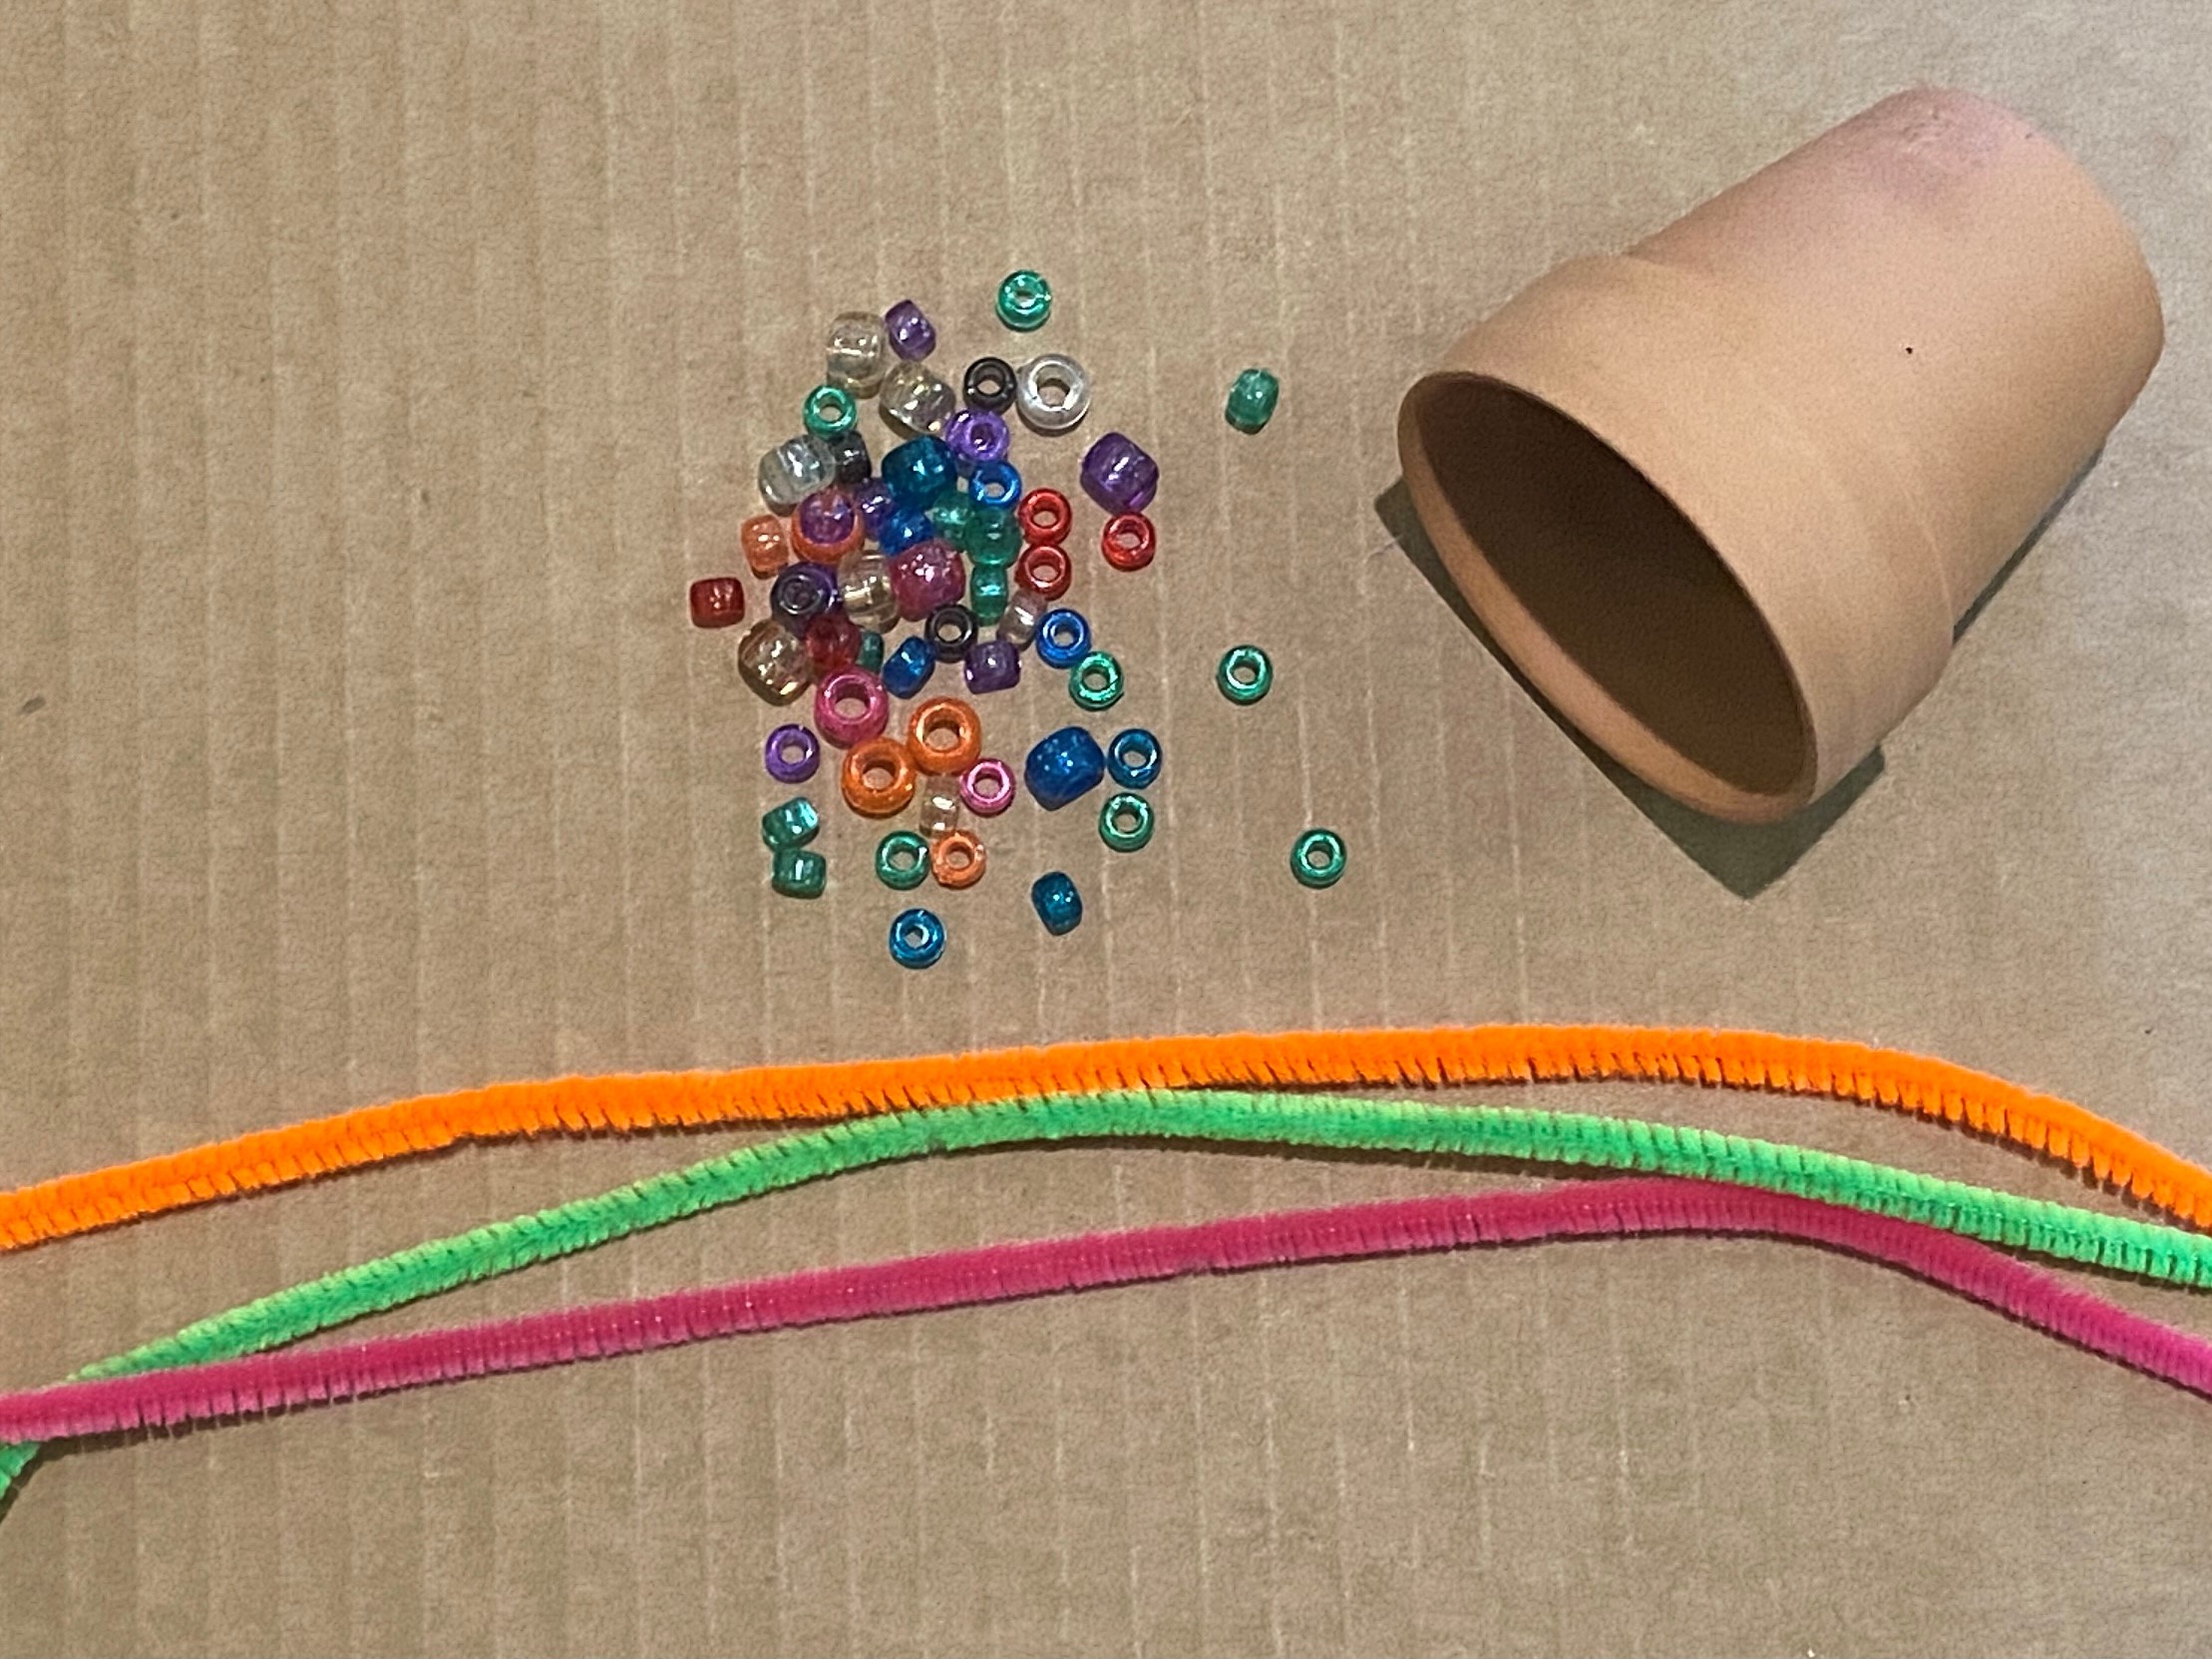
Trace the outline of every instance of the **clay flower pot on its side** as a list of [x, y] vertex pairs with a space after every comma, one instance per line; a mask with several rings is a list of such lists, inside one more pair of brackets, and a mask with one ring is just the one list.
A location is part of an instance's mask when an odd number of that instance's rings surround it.
[[1454, 579], [1499, 643], [1566, 717], [1632, 770], [1678, 800], [1722, 818], [1768, 822], [1810, 802], [1855, 766], [1934, 684], [1949, 656], [1955, 623], [2097, 449], [2142, 386], [2163, 344], [2158, 295], [2130, 230], [2080, 168], [2013, 114], [1963, 92], [1919, 90], [1889, 98], [1723, 193], [1624, 254], [1563, 263], [1468, 332], [1402, 402], [1398, 441], [1410, 497]]

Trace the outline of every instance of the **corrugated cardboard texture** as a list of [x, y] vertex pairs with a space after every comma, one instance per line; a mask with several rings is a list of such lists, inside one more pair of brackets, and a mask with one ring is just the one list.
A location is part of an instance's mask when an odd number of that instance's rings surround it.
[[[2084, 1099], [2200, 1158], [2212, 1156], [2212, 703], [2209, 13], [2202, 6], [1840, 0], [967, 6], [11, 0], [0, 15], [0, 1170], [7, 1185], [258, 1125], [479, 1079], [1159, 1032], [1523, 1018], [1735, 1024], [1868, 1038], [1940, 1053]], [[1673, 1241], [1342, 1267], [761, 1340], [49, 1458], [0, 1523], [0, 1650], [90, 1652], [2189, 1650], [2212, 1641], [2212, 1547], [2199, 1502], [2207, 1409], [1874, 1269], [1783, 1245]], [[1762, 835], [1705, 828], [1610, 780], [1496, 663], [1392, 537], [1396, 395], [1462, 326], [1563, 255], [1621, 244], [1887, 91], [1926, 78], [2009, 101], [2083, 159], [2139, 228], [2169, 306], [2169, 355], [2073, 500], [1970, 629], [1939, 692], [1812, 824]], [[1132, 670], [1122, 713], [1163, 733], [1162, 831], [1144, 855], [1109, 861], [1084, 814], [999, 819], [984, 884], [944, 902], [955, 944], [933, 973], [897, 971], [859, 822], [831, 813], [832, 893], [812, 908], [770, 899], [755, 831], [767, 715], [681, 609], [687, 579], [730, 568], [759, 450], [790, 431], [831, 313], [917, 295], [955, 362], [1009, 344], [987, 305], [1014, 264], [1048, 271], [1060, 301], [1045, 335], [1095, 371], [1096, 413], [1161, 456], [1161, 559], [1141, 578], [1083, 565], [1081, 596]], [[1465, 1172], [1146, 1149], [990, 1156], [881, 1172], [774, 1199], [386, 1321], [381, 1329], [953, 1242], [1494, 1179]], [[0, 1381], [23, 1386], [310, 1272], [700, 1154], [730, 1136], [479, 1150], [0, 1259]], [[2063, 1193], [2058, 1176], [1964, 1138], [1852, 1108], [1648, 1091], [1559, 1090], [1550, 1101], [1668, 1113]], [[1249, 636], [1283, 667], [1267, 703], [1233, 711], [1209, 685], [1219, 650]], [[1290, 838], [1312, 821], [1347, 834], [1352, 873], [1317, 897], [1288, 879]], [[1027, 916], [1028, 877], [1059, 862], [1085, 886], [1091, 919], [1055, 944]], [[1225, 386], [1253, 361], [1284, 374], [1284, 412], [1259, 439], [1222, 424]], [[1037, 675], [987, 710], [1005, 752], [1068, 712]], [[1030, 474], [1070, 486], [1078, 445], [1020, 441]], [[2186, 1298], [2135, 1300], [2212, 1329]]]

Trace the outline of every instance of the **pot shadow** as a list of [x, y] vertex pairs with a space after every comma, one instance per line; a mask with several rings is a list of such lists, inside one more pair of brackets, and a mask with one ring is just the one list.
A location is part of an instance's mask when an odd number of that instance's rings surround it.
[[1885, 770], [1879, 746], [1820, 798], [1783, 821], [1764, 825], [1742, 825], [1711, 818], [1671, 799], [1632, 773], [1590, 742], [1527, 678], [1466, 604], [1421, 525], [1401, 478], [1377, 497], [1373, 507], [1384, 528], [1408, 561], [1519, 686], [1627, 800], [1707, 874], [1738, 898], [1753, 899], [1796, 864]]

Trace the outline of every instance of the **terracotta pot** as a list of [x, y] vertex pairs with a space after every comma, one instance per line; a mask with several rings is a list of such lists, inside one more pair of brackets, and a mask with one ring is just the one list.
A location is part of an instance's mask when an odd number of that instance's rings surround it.
[[1686, 804], [1725, 818], [1766, 822], [1808, 803], [1852, 769], [1934, 684], [1949, 656], [1955, 623], [2095, 452], [2143, 384], [2163, 343], [2158, 295], [2130, 230], [2078, 166], [2014, 115], [1973, 95], [1921, 89], [1888, 99], [1720, 195], [1626, 253], [1563, 263], [1467, 333], [1402, 402], [1398, 439], [1410, 497], [1454, 579], [1500, 644], [1564, 715], [1636, 773]]

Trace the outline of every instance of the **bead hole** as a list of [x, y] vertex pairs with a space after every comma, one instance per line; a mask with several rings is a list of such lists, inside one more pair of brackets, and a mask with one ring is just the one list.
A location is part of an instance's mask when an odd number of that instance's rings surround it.
[[962, 847], [954, 846], [946, 850], [945, 859], [948, 867], [956, 871], [963, 870], [972, 862], [970, 854]]
[[864, 774], [864, 781], [869, 789], [879, 791], [891, 788], [896, 775], [891, 767], [880, 762], [867, 767]]
[[847, 692], [838, 697], [836, 707], [841, 716], [849, 718], [857, 717], [866, 712], [869, 705], [865, 697], [858, 692]]
[[1145, 751], [1140, 748], [1133, 746], [1123, 749], [1121, 756], [1124, 764], [1132, 769], [1141, 767], [1148, 757]]
[[1117, 811], [1115, 815], [1115, 824], [1117, 829], [1124, 833], [1133, 833], [1138, 826], [1139, 818], [1135, 811], [1125, 808]]
[[1326, 867], [1330, 860], [1329, 852], [1323, 845], [1315, 843], [1306, 850], [1305, 861], [1308, 867], [1318, 870]]
[[796, 764], [804, 760], [807, 752], [805, 745], [796, 740], [786, 741], [780, 751], [781, 758], [787, 763]]
[[946, 724], [932, 724], [924, 730], [924, 742], [933, 749], [949, 751], [958, 746], [958, 735], [952, 727]]
[[919, 926], [911, 925], [901, 933], [904, 943], [910, 947], [919, 949], [925, 944], [928, 937], [926, 931]]
[[1061, 408], [1066, 402], [1072, 388], [1064, 378], [1040, 376], [1037, 383], [1039, 401], [1049, 408]]
[[1258, 680], [1258, 669], [1248, 661], [1240, 660], [1231, 667], [1231, 675], [1239, 684], [1250, 685]]
[[889, 862], [894, 869], [903, 873], [911, 871], [917, 867], [920, 861], [920, 855], [907, 846], [901, 845], [893, 849], [889, 855]]

